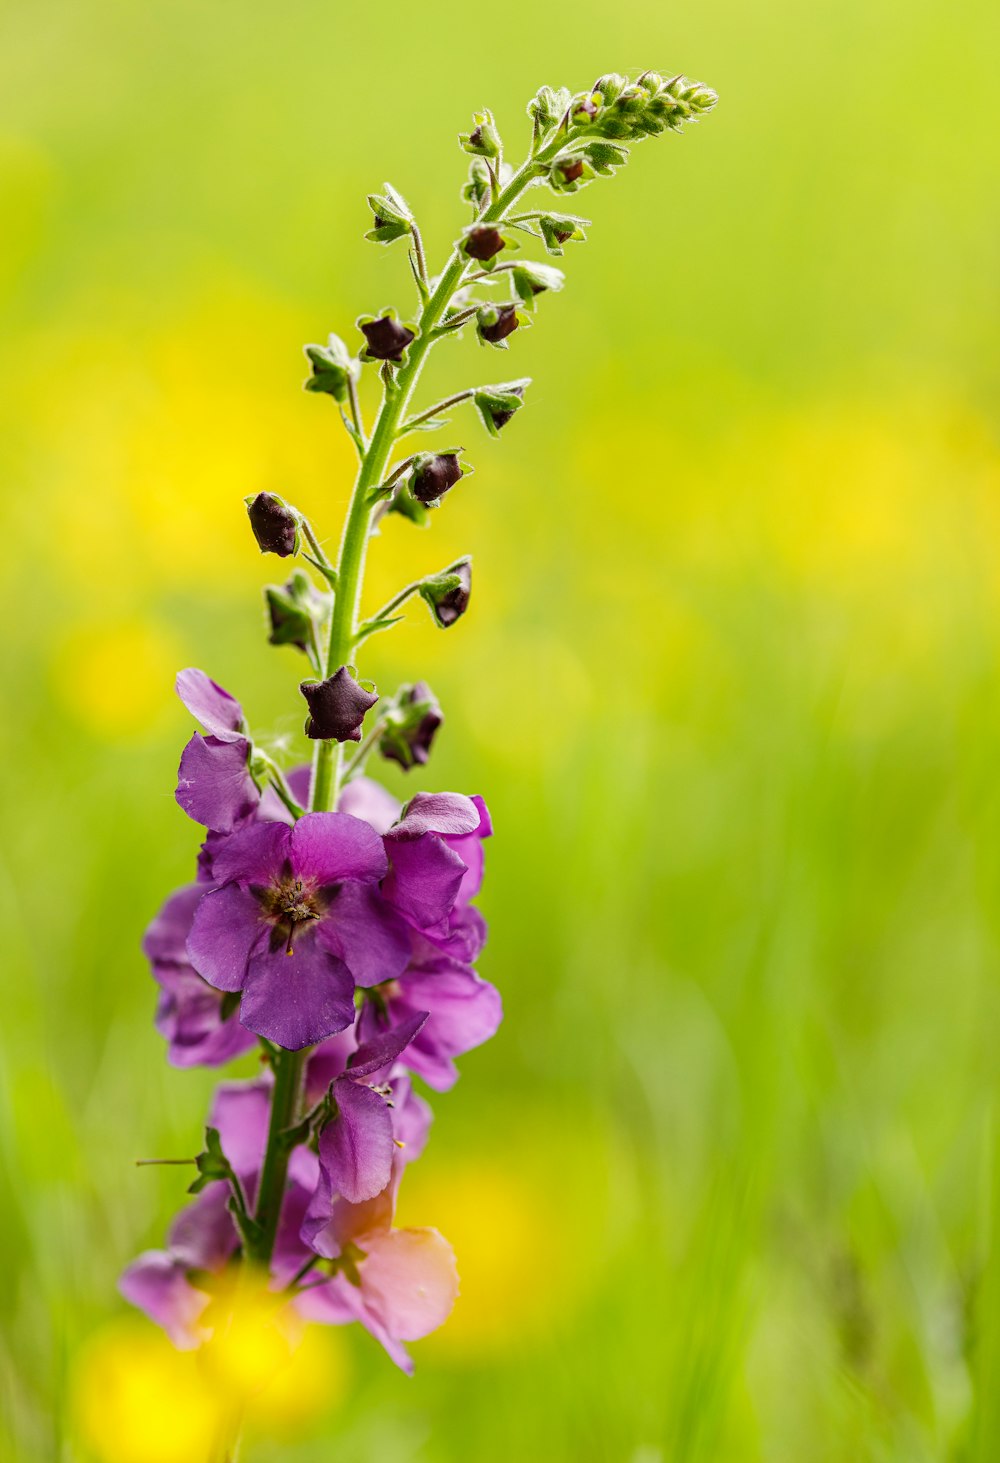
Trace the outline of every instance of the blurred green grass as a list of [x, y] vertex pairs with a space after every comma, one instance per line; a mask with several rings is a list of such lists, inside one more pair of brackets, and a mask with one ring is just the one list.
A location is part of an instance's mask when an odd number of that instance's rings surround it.
[[418, 1351], [413, 1384], [352, 1335], [349, 1397], [300, 1439], [260, 1440], [254, 1458], [439, 1463], [524, 1456], [557, 1460], [992, 1460], [999, 1456], [996, 1125], [998, 732], [997, 163], [990, 125], [996, 10], [874, 3], [691, 7], [511, 4], [495, 17], [441, 3], [371, 6], [41, 0], [0, 15], [0, 281], [5, 663], [4, 1016], [0, 1024], [0, 1457], [89, 1460], [70, 1403], [78, 1349], [118, 1311], [114, 1279], [134, 1250], [159, 1241], [182, 1188], [170, 1170], [133, 1170], [135, 1156], [191, 1151], [214, 1079], [166, 1068], [137, 940], [165, 890], [188, 876], [196, 838], [170, 797], [185, 721], [170, 692], [176, 666], [201, 662], [281, 738], [298, 734], [297, 664], [261, 643], [257, 588], [270, 572], [249, 545], [239, 498], [265, 487], [289, 492], [333, 536], [349, 488], [350, 458], [323, 403], [302, 396], [300, 344], [408, 294], [403, 258], [365, 245], [363, 195], [388, 176], [415, 204], [436, 258], [463, 221], [456, 130], [484, 103], [523, 139], [523, 104], [542, 81], [582, 85], [603, 69], [681, 68], [719, 88], [720, 110], [689, 136], [644, 145], [621, 178], [580, 195], [592, 242], [567, 254], [568, 287], [504, 361], [466, 345], [438, 353], [424, 391], [531, 373], [531, 406], [497, 445], [461, 420], [477, 475], [425, 536], [391, 524], [373, 555], [370, 601], [470, 548], [478, 566], [473, 614], [445, 638], [418, 619], [372, 644], [366, 668], [382, 686], [426, 673], [449, 713], [429, 782], [486, 793], [498, 822], [484, 899], [493, 934], [481, 969], [503, 989], [508, 1020], [437, 1107], [433, 1139], [404, 1203], [455, 1238], [467, 1289], [452, 1324]]

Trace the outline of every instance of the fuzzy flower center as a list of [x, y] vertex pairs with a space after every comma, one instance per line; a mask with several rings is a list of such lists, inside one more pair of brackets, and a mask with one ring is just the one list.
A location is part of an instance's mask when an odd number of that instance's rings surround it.
[[294, 941], [304, 928], [323, 917], [335, 892], [335, 888], [320, 888], [313, 881], [296, 877], [289, 872], [277, 882], [268, 886], [251, 890], [261, 906], [263, 919], [271, 926], [270, 947], [273, 952], [284, 946], [287, 954], [292, 955]]

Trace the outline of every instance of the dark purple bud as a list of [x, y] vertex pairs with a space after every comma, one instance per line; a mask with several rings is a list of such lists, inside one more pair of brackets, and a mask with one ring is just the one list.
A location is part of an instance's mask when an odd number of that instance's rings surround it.
[[366, 339], [367, 345], [367, 354], [371, 359], [380, 360], [400, 361], [405, 350], [415, 337], [414, 332], [389, 315], [367, 323], [361, 324], [360, 328]]
[[307, 702], [310, 714], [305, 729], [307, 737], [318, 740], [360, 741], [362, 723], [367, 712], [379, 700], [377, 692], [366, 691], [356, 680], [347, 666], [341, 666], [334, 675], [318, 683], [303, 682], [299, 687]]
[[574, 120], [581, 121], [596, 117], [599, 109], [590, 95], [580, 100], [575, 106], [573, 110], [573, 116]]
[[515, 331], [518, 327], [517, 307], [512, 303], [480, 312], [479, 321], [479, 332], [483, 339], [492, 344], [497, 344]]
[[456, 453], [422, 454], [416, 459], [410, 483], [410, 490], [417, 501], [425, 506], [434, 504], [462, 478], [463, 472]]
[[428, 605], [435, 620], [440, 628], [449, 628], [467, 611], [471, 593], [471, 560], [465, 558], [438, 575], [425, 579], [420, 587], [420, 595]]
[[404, 688], [397, 699], [398, 715], [394, 717], [380, 738], [379, 749], [384, 758], [395, 761], [405, 770], [427, 763], [434, 738], [444, 719], [440, 706], [428, 683], [419, 682], [411, 687]]
[[559, 172], [564, 182], [569, 183], [576, 181], [582, 176], [584, 169], [584, 162], [579, 158], [572, 161], [563, 162], [558, 165]]
[[261, 492], [248, 504], [247, 509], [251, 527], [260, 550], [264, 553], [273, 553], [281, 557], [288, 557], [296, 553], [298, 536], [298, 517], [282, 499], [273, 494]]
[[470, 258], [483, 262], [491, 260], [506, 246], [506, 241], [501, 233], [494, 227], [487, 225], [481, 225], [471, 229], [465, 238], [464, 251]]

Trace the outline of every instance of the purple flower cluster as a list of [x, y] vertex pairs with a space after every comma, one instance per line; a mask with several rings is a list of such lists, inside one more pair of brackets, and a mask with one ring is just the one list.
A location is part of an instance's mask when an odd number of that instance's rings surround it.
[[[399, 1179], [425, 1143], [431, 1112], [411, 1088], [411, 1074], [441, 1092], [456, 1081], [455, 1058], [493, 1036], [502, 1017], [499, 994], [472, 969], [485, 941], [485, 923], [472, 903], [483, 877], [483, 841], [493, 831], [483, 800], [455, 794], [418, 794], [403, 808], [382, 788], [360, 776], [346, 785], [335, 812], [294, 813], [253, 775], [254, 751], [238, 702], [198, 670], [178, 677], [178, 693], [204, 728], [184, 748], [176, 800], [206, 831], [195, 882], [172, 894], [147, 931], [144, 947], [160, 990], [156, 1021], [175, 1065], [219, 1065], [263, 1042], [265, 1050], [307, 1051], [304, 1100], [311, 1119], [290, 1160], [271, 1264], [271, 1285], [291, 1288], [292, 1304], [312, 1320], [362, 1322], [402, 1367], [410, 1368], [402, 1343], [425, 1335], [444, 1320], [458, 1291], [454, 1257], [437, 1231], [396, 1229], [392, 1224]], [[145, 1253], [125, 1272], [124, 1295], [163, 1324], [178, 1345], [198, 1345], [210, 1296], [241, 1247], [228, 1178], [209, 1182], [174, 1223], [166, 1251]], [[273, 1074], [219, 1087], [210, 1119], [249, 1207], [254, 1205], [267, 1137]], [[308, 770], [289, 777], [291, 793], [307, 805]]]

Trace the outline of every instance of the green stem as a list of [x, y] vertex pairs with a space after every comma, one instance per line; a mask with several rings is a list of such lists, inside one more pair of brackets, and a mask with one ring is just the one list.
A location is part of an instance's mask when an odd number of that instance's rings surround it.
[[294, 1125], [300, 1099], [305, 1059], [309, 1053], [307, 1049], [302, 1051], [282, 1051], [275, 1059], [275, 1076], [266, 1149], [258, 1188], [255, 1218], [261, 1232], [250, 1258], [265, 1268], [270, 1264], [284, 1193], [290, 1149], [284, 1137], [285, 1131]]
[[[471, 262], [457, 246], [421, 313], [416, 336], [391, 387], [387, 385], [370, 440], [362, 456], [342, 536], [336, 568], [336, 590], [324, 672], [328, 677], [348, 661], [354, 645], [373, 506], [368, 495], [381, 482], [426, 357], [436, 338], [435, 329]], [[275, 1076], [267, 1144], [260, 1180], [255, 1218], [262, 1231], [251, 1258], [266, 1267], [270, 1262], [284, 1193], [290, 1149], [284, 1135], [296, 1122], [308, 1049], [300, 1052], [282, 1051], [274, 1056]], [[344, 771], [344, 744], [319, 740], [314, 756], [311, 811], [329, 811], [335, 807]], [[544, 170], [545, 151], [536, 158], [527, 160], [481, 215], [486, 223], [499, 222], [521, 192]]]
[[[418, 332], [395, 379], [394, 390], [386, 390], [367, 450], [362, 459], [344, 528], [337, 565], [337, 589], [327, 653], [326, 676], [330, 676], [346, 661], [354, 645], [372, 509], [368, 501], [369, 491], [381, 481], [400, 426], [428, 352], [435, 340], [434, 331], [471, 261], [457, 246], [420, 316]], [[312, 809], [328, 810], [334, 807], [339, 793], [343, 767], [343, 744], [319, 741], [314, 757]], [[554, 143], [536, 158], [525, 162], [481, 216], [485, 223], [499, 222], [518, 196], [544, 169], [545, 152], [559, 150]]]

